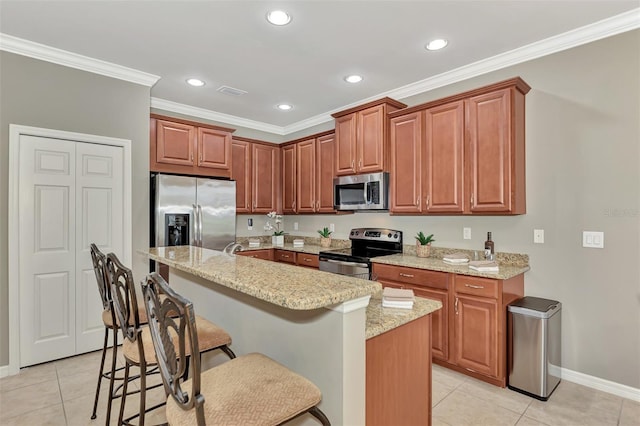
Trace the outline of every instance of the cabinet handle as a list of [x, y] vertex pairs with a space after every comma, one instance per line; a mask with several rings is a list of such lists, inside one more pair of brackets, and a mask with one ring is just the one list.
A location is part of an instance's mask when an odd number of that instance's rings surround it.
[[294, 200], [292, 204], [292, 209], [295, 210], [296, 206], [296, 201]]
[[356, 161], [352, 160], [351, 164], [351, 168], [354, 172], [355, 170], [355, 162]]
[[459, 300], [457, 296], [455, 299], [454, 310], [455, 308], [455, 314], [457, 315], [459, 314], [458, 307], [458, 302]]
[[426, 207], [429, 207], [430, 195], [427, 195], [425, 203], [426, 203]]
[[415, 276], [412, 274], [399, 273], [400, 276], [405, 277], [412, 278]]
[[416, 206], [418, 206], [419, 208], [420, 204], [420, 197], [419, 195], [416, 201]]
[[474, 195], [475, 194], [471, 193], [470, 200], [471, 205], [473, 205], [474, 201]]
[[358, 168], [361, 169], [362, 167], [362, 159], [359, 159], [359, 163]]
[[289, 258], [289, 255], [281, 255], [282, 258]]
[[320, 205], [319, 201], [316, 201], [316, 211], [319, 211]]
[[302, 259], [306, 262], [311, 262], [312, 260], [308, 258], [307, 258]]
[[201, 152], [199, 156], [199, 161], [198, 165], [201, 165], [203, 160], [203, 156]]
[[194, 159], [193, 156], [193, 152], [191, 152], [190, 155], [190, 160], [192, 163]]
[[476, 289], [484, 289], [484, 286], [474, 285], [469, 284], [465, 284], [465, 287]]

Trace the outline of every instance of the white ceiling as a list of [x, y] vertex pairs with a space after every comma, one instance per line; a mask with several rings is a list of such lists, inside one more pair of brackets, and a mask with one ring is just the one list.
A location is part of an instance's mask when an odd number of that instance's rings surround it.
[[[640, 0], [541, 0], [395, 1], [196, 1], [184, 0], [162, 1], [28, 1], [0, 0], [0, 30], [2, 34], [42, 44], [159, 76], [160, 80], [152, 87], [153, 105], [164, 105], [176, 109], [193, 107], [214, 117], [226, 114], [232, 123], [236, 117], [249, 127], [285, 134], [322, 121], [329, 113], [386, 95], [396, 96], [414, 94], [405, 86], [440, 78], [473, 63], [537, 44], [542, 41], [600, 21], [632, 11], [633, 20], [637, 19]], [[266, 22], [265, 14], [272, 8], [286, 9], [294, 18], [287, 27], [276, 27]], [[434, 36], [449, 39], [449, 46], [440, 52], [427, 52], [424, 44]], [[222, 84], [247, 91], [246, 95], [235, 97], [216, 92]], [[188, 77], [197, 77], [207, 81], [205, 88], [194, 88], [184, 84]], [[364, 75], [364, 81], [356, 85], [344, 83], [343, 77], [353, 73]], [[294, 109], [286, 112], [276, 110], [275, 105], [283, 102], [294, 104]]]

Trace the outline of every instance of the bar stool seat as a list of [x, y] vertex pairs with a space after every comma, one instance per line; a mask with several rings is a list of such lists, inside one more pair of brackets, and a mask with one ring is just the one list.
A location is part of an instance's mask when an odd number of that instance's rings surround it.
[[[196, 316], [196, 325], [199, 335], [199, 348], [201, 353], [212, 349], [231, 344], [231, 337], [225, 330], [199, 316]], [[150, 331], [148, 327], [142, 327], [140, 336], [144, 353], [144, 357], [147, 365], [153, 365], [157, 364], [156, 355]], [[139, 365], [141, 361], [137, 343], [130, 341], [132, 340], [125, 339], [122, 346], [123, 354], [127, 360]], [[178, 336], [172, 330], [172, 337], [177, 345]], [[190, 344], [188, 336], [186, 336], [188, 348]], [[187, 356], [192, 355], [187, 352]]]
[[[319, 389], [307, 379], [295, 373], [273, 360], [259, 353], [251, 353], [234, 359], [201, 373], [201, 393], [207, 397], [204, 406], [204, 417], [209, 425], [278, 425], [310, 409], [320, 403], [322, 397]], [[168, 423], [173, 426], [190, 425], [197, 425], [196, 410], [185, 410], [178, 405], [174, 398], [167, 398], [166, 415]], [[191, 389], [191, 378], [183, 383], [182, 389]]]

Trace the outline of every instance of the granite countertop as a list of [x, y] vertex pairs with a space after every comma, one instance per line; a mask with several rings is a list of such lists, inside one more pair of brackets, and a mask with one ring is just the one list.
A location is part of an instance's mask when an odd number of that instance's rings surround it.
[[375, 263], [423, 269], [464, 275], [500, 279], [502, 280], [511, 278], [524, 273], [530, 270], [529, 265], [503, 263], [499, 261], [499, 272], [490, 273], [488, 272], [480, 272], [469, 269], [468, 265], [452, 265], [445, 263], [439, 258], [431, 258], [433, 257], [424, 258], [418, 257], [414, 254], [409, 254], [406, 253], [372, 258], [370, 262]]
[[391, 330], [442, 308], [442, 305], [440, 301], [418, 297], [415, 297], [413, 309], [403, 309], [382, 307], [382, 292], [378, 292], [373, 295], [367, 308], [366, 314], [367, 318], [366, 323], [366, 340]]
[[294, 247], [292, 243], [285, 242], [285, 244], [281, 246], [279, 245], [273, 245], [270, 243], [263, 243], [258, 247], [249, 247], [248, 244], [242, 243], [243, 251], [250, 251], [266, 249], [276, 249], [292, 251], [297, 252], [317, 255], [319, 252], [337, 249], [335, 247], [325, 248], [318, 245], [310, 244], [306, 244], [302, 247]]
[[283, 263], [232, 255], [218, 251], [190, 246], [170, 247], [150, 248], [146, 253], [150, 259], [163, 263], [169, 266], [279, 306], [296, 310], [312, 310], [331, 306], [381, 291], [381, 286], [378, 282], [365, 280], [316, 270]]

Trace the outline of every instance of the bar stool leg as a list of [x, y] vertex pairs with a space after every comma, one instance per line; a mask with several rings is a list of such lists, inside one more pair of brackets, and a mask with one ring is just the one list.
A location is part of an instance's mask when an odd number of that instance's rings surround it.
[[110, 377], [109, 392], [107, 410], [105, 426], [109, 426], [111, 414], [112, 405], [114, 388], [114, 384], [116, 371], [118, 338], [117, 337], [117, 330], [118, 329], [114, 328], [114, 340], [112, 354], [112, 361]]
[[125, 364], [124, 380], [122, 388], [121, 404], [120, 408], [118, 421], [118, 425], [122, 425], [123, 423], [125, 404], [126, 403], [127, 389], [129, 381], [129, 375], [130, 365], [127, 361]]
[[106, 355], [108, 340], [109, 328], [105, 327], [104, 341], [103, 345], [101, 361], [96, 390], [94, 403], [93, 410], [91, 417], [91, 419], [95, 419], [97, 416], [97, 407], [98, 403], [101, 384], [102, 379], [105, 373], [103, 372]]

